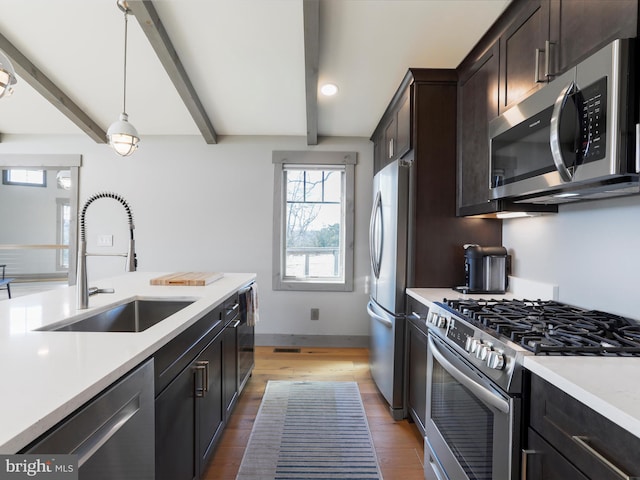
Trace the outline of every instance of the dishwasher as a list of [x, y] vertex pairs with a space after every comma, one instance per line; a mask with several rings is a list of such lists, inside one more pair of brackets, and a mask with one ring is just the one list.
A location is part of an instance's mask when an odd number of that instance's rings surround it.
[[102, 392], [57, 425], [21, 452], [25, 454], [77, 454], [79, 480], [153, 480], [155, 476], [155, 455], [154, 450], [155, 440], [154, 379], [153, 360], [149, 360], [139, 366]]

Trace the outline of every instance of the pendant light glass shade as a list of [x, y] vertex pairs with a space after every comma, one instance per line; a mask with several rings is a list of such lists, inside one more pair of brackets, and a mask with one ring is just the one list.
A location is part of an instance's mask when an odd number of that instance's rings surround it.
[[112, 123], [107, 132], [107, 138], [109, 143], [116, 152], [118, 154], [122, 156], [130, 156], [137, 148], [140, 138], [134, 126], [128, 122], [128, 115], [123, 112], [120, 116], [118, 121]]
[[117, 1], [118, 6], [124, 13], [125, 24], [124, 47], [124, 74], [123, 97], [123, 109], [118, 120], [112, 123], [107, 131], [107, 140], [109, 144], [116, 152], [119, 156], [129, 156], [137, 149], [140, 139], [137, 131], [134, 126], [129, 123], [126, 111], [126, 77], [127, 55], [127, 16], [129, 12], [126, 2], [122, 1]]
[[13, 85], [17, 83], [17, 78], [15, 72], [11, 63], [4, 53], [0, 50], [0, 98], [11, 95], [13, 91]]

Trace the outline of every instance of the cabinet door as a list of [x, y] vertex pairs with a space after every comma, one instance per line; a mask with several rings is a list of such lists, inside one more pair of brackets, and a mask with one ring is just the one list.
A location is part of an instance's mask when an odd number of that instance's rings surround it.
[[408, 372], [408, 404], [409, 410], [421, 433], [424, 435], [424, 430], [426, 411], [426, 386], [427, 364], [427, 335], [422, 331], [410, 320], [408, 323], [408, 340], [407, 350]]
[[195, 460], [195, 422], [194, 371], [192, 366], [188, 366], [178, 375], [156, 399], [155, 403], [156, 453], [156, 480], [191, 480], [197, 477], [197, 470]]
[[224, 332], [208, 345], [195, 361], [197, 371], [195, 387], [197, 398], [197, 445], [198, 459], [200, 472], [204, 471], [223, 426], [222, 379], [222, 340]]
[[238, 331], [237, 326], [240, 321], [234, 321], [224, 329], [222, 345], [223, 353], [223, 395], [225, 415], [225, 422], [229, 419], [237, 398], [238, 390]]
[[596, 1], [574, 0], [551, 0], [550, 24], [551, 56], [554, 74], [560, 74], [616, 38], [632, 38], [637, 36], [638, 8], [638, 0]]
[[397, 129], [396, 134], [396, 141], [397, 145], [396, 150], [396, 158], [402, 158], [411, 148], [411, 112], [410, 93], [411, 89], [409, 86], [404, 93], [400, 104], [399, 104], [396, 116]]
[[[544, 78], [545, 62], [545, 48], [546, 42], [549, 38], [549, 0], [528, 0], [522, 13], [515, 22], [514, 21], [500, 38], [500, 99], [499, 114], [529, 95], [546, 83], [547, 79]], [[536, 54], [536, 48], [541, 54]]]
[[384, 131], [385, 131], [384, 138], [384, 152], [385, 150], [384, 163], [383, 168], [395, 158], [396, 158], [397, 146], [397, 118], [394, 114]]
[[[490, 211], [489, 168], [490, 164], [489, 151], [489, 121], [498, 115], [498, 77], [499, 61], [498, 54], [499, 44], [497, 43], [486, 52], [460, 81], [458, 91], [458, 168], [457, 207], [459, 215], [466, 215], [470, 207], [484, 206]], [[485, 213], [481, 211], [472, 213]]]

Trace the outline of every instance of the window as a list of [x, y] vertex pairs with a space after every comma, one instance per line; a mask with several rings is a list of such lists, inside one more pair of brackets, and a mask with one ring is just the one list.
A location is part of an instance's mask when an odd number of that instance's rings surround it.
[[[71, 208], [70, 199], [66, 198], [56, 198], [56, 205], [57, 211], [56, 230], [57, 244], [69, 246], [70, 242]], [[57, 250], [56, 263], [56, 270], [68, 271], [70, 266], [69, 261], [69, 249], [61, 248]]]
[[274, 210], [273, 285], [274, 290], [298, 290], [353, 291], [354, 172], [356, 160], [356, 152], [274, 152], [273, 159], [275, 166]]
[[42, 169], [15, 169], [11, 169], [3, 170], [3, 184], [8, 185], [31, 186], [46, 187], [46, 170]]

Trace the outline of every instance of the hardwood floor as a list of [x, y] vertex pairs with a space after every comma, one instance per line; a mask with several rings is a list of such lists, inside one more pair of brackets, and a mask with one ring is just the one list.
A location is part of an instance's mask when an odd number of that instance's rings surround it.
[[396, 422], [391, 418], [384, 400], [378, 391], [369, 373], [367, 349], [322, 348], [301, 348], [299, 353], [284, 352], [274, 353], [274, 347], [257, 347], [254, 371], [241, 396], [206, 472], [203, 478], [207, 480], [234, 480], [241, 462], [262, 397], [267, 380], [314, 380], [357, 381], [363, 401], [380, 466], [384, 480], [423, 480], [423, 441], [415, 425], [405, 420]]

